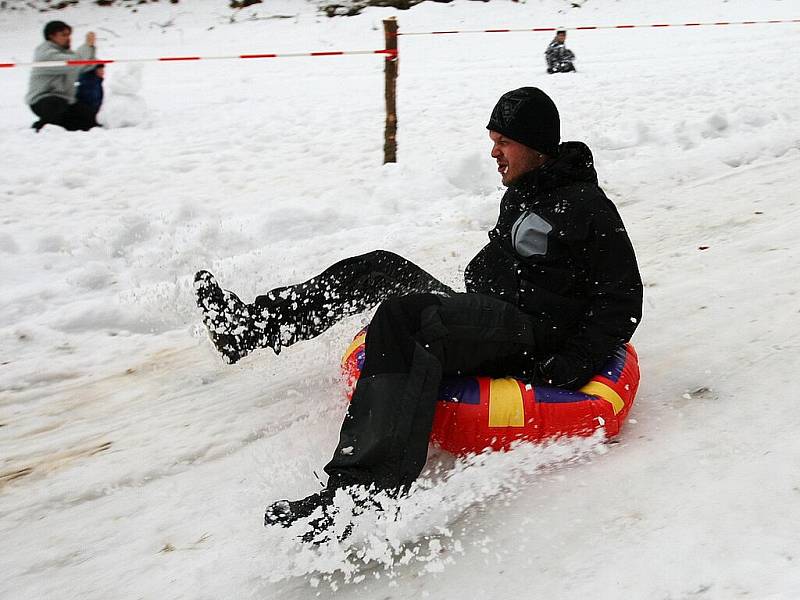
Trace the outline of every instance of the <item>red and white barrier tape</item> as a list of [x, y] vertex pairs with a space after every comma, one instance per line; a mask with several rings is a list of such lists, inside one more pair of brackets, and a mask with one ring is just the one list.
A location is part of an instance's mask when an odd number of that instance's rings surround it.
[[741, 21], [672, 23], [602, 25], [594, 26], [577, 26], [521, 28], [492, 29], [474, 30], [453, 30], [418, 32], [399, 32], [395, 35], [404, 36], [441, 35], [471, 33], [498, 33], [521, 32], [553, 32], [563, 30], [590, 30], [613, 29], [652, 28], [679, 27], [697, 27], [735, 25], [773, 24], [778, 23], [800, 23], [800, 19], [785, 20]]
[[79, 66], [98, 65], [116, 63], [163, 62], [244, 59], [258, 59], [296, 57], [310, 57], [352, 55], [366, 55], [381, 54], [386, 55], [387, 59], [395, 58], [398, 50], [388, 49], [380, 50], [328, 51], [293, 53], [269, 53], [213, 56], [182, 56], [128, 59], [104, 59], [82, 60], [52, 61], [20, 63], [0, 63], [0, 68], [25, 67]]
[[[254, 59], [356, 55], [383, 54], [389, 59], [396, 58], [399, 51], [392, 49], [381, 49], [379, 50], [332, 51], [288, 53], [269, 53], [211, 56], [183, 56], [125, 59], [76, 60], [16, 63], [0, 63], [0, 68], [25, 67], [35, 68], [57, 66], [81, 66], [118, 63], [191, 61], [209, 60]], [[783, 20], [736, 21], [668, 23], [579, 26], [519, 28], [432, 31], [424, 32], [397, 32], [397, 36], [446, 35], [456, 34], [475, 33], [543, 32], [615, 29], [682, 27], [695, 27], [790, 23], [800, 23], [800, 19], [785, 19]]]

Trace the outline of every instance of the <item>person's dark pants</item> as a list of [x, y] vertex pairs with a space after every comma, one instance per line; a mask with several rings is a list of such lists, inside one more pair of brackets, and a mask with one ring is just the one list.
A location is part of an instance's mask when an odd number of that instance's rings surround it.
[[442, 375], [475, 375], [532, 377], [539, 332], [534, 320], [513, 305], [498, 299], [477, 294], [459, 294], [443, 297], [425, 293], [388, 299], [380, 305], [367, 330], [365, 362], [341, 430], [339, 443], [331, 460], [325, 469], [329, 476], [329, 487], [364, 485], [393, 490], [406, 489], [417, 477], [424, 467]]
[[548, 68], [547, 71], [548, 74], [561, 73], [575, 72], [576, 70], [573, 63], [569, 62], [562, 62]]
[[534, 319], [511, 304], [495, 298], [477, 294], [458, 294], [410, 261], [387, 251], [377, 251], [342, 260], [305, 283], [272, 290], [256, 299], [251, 307], [281, 325], [281, 342], [284, 346], [317, 336], [343, 318], [379, 306], [367, 330], [365, 363], [342, 427], [339, 444], [329, 464], [325, 467], [331, 488], [353, 485], [370, 485], [393, 490], [405, 488], [416, 479], [424, 465], [442, 375], [474, 374], [531, 378], [537, 350], [544, 345], [543, 332]]
[[65, 99], [54, 96], [46, 96], [30, 106], [31, 110], [40, 118], [40, 125], [53, 124], [58, 125], [70, 131], [88, 130], [97, 125], [96, 119], [97, 111], [89, 106], [78, 102], [71, 104]]
[[388, 298], [418, 293], [453, 294], [453, 290], [413, 263], [398, 255], [387, 251], [379, 250], [345, 259], [336, 263], [317, 276], [303, 283], [274, 289], [264, 295], [257, 297], [251, 306], [256, 314], [263, 313], [269, 320], [280, 324], [282, 346], [288, 346], [300, 341], [316, 337], [344, 318], [369, 310]]

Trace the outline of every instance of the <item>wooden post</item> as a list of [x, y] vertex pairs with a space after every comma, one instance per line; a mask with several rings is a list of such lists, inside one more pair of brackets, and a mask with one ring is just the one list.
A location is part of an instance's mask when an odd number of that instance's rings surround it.
[[387, 54], [385, 62], [385, 92], [386, 114], [384, 152], [384, 163], [397, 163], [397, 144], [396, 140], [397, 126], [396, 99], [396, 85], [398, 73], [397, 35], [398, 27], [397, 20], [393, 17], [383, 20], [386, 50], [392, 50], [393, 54]]

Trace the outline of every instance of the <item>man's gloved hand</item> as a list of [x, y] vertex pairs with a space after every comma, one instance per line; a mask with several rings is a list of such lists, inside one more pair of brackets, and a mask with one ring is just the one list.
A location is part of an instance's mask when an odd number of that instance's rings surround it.
[[584, 374], [584, 369], [580, 366], [575, 364], [566, 357], [562, 355], [553, 355], [537, 363], [536, 368], [537, 379], [548, 385], [567, 388], [574, 387], [579, 381]]

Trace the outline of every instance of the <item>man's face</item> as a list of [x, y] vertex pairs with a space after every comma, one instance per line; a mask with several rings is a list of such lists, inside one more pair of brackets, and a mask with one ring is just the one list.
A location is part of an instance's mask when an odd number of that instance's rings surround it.
[[563, 33], [558, 33], [556, 36], [557, 41], [561, 43], [564, 43], [566, 39], [566, 33], [562, 32]]
[[69, 49], [71, 44], [71, 29], [63, 29], [50, 35], [49, 40], [59, 46], [65, 49]]
[[494, 131], [489, 131], [489, 137], [493, 143], [491, 155], [498, 163], [498, 171], [501, 175], [503, 185], [508, 186], [525, 174], [538, 168], [546, 161], [546, 157], [537, 151]]

